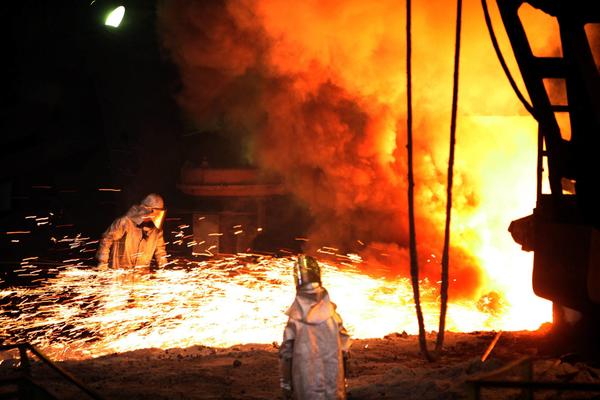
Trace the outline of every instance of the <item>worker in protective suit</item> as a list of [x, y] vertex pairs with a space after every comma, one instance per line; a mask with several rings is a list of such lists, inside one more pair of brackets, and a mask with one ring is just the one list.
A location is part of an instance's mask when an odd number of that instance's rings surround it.
[[345, 365], [351, 340], [343, 326], [341, 318], [336, 311], [336, 306], [330, 299], [327, 291], [321, 284], [320, 266], [313, 257], [300, 255], [294, 265], [294, 275], [296, 286], [296, 298], [286, 313], [289, 317], [284, 333], [279, 352], [281, 375], [280, 385], [285, 399], [307, 400], [326, 399], [346, 399], [345, 386]]
[[150, 194], [143, 199], [142, 204], [132, 206], [125, 216], [116, 219], [104, 233], [100, 241], [96, 256], [101, 270], [110, 267], [114, 269], [123, 268], [149, 267], [153, 256], [159, 267], [165, 266], [167, 260], [162, 225], [165, 215], [164, 202], [161, 196], [157, 194]]

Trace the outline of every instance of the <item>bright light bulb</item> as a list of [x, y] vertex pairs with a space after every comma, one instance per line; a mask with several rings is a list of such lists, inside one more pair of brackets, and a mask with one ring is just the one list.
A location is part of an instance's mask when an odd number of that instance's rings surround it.
[[119, 26], [122, 21], [123, 18], [125, 13], [125, 7], [123, 6], [119, 6], [109, 13], [105, 21], [105, 25], [115, 27], [115, 28]]

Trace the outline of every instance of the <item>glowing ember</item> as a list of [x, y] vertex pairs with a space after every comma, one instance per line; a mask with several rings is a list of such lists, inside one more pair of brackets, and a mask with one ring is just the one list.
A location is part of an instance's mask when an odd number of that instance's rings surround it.
[[[200, 262], [179, 262], [177, 266], [148, 274], [120, 271], [100, 272], [71, 265], [62, 267], [60, 273], [34, 288], [10, 288], [0, 292], [3, 305], [12, 303], [13, 309], [7, 306], [0, 320], [0, 335], [14, 341], [27, 339], [57, 359], [97, 357], [105, 354], [144, 348], [170, 348], [196, 345], [229, 346], [239, 343], [268, 343], [280, 340], [286, 319], [284, 312], [294, 297], [291, 259], [240, 255], [236, 257]], [[323, 262], [323, 280], [353, 336], [358, 338], [381, 337], [388, 333], [406, 331], [413, 334], [417, 331], [411, 288], [408, 279], [387, 280], [370, 277], [358, 271], [362, 260], [356, 256], [350, 256], [353, 265], [338, 266]], [[514, 322], [509, 304], [497, 294], [491, 293], [476, 301], [450, 304], [447, 327], [451, 330], [469, 331], [473, 330], [535, 328], [545, 319], [533, 312], [527, 320]], [[428, 327], [435, 327], [438, 316], [437, 289], [422, 281], [425, 309]], [[25, 264], [22, 273], [35, 275], [41, 270], [34, 265]]]

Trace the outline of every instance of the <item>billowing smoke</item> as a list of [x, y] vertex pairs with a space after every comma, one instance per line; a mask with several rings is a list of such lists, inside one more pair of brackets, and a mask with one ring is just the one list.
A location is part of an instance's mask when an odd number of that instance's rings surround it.
[[[245, 0], [213, 1], [175, 0], [164, 2], [159, 11], [162, 43], [181, 73], [182, 88], [178, 95], [179, 103], [200, 127], [218, 126], [238, 141], [248, 159], [262, 169], [279, 174], [287, 187], [310, 211], [315, 221], [308, 242], [359, 253], [375, 266], [382, 265], [407, 275], [408, 263], [406, 132], [405, 12], [403, 3], [394, 0], [370, 2], [360, 0], [308, 1]], [[481, 217], [481, 197], [486, 187], [511, 192], [481, 170], [487, 154], [506, 155], [496, 161], [520, 160], [516, 170], [535, 158], [534, 137], [521, 139], [526, 157], [513, 155], [519, 145], [510, 141], [511, 124], [483, 122], [476, 117], [502, 114], [519, 118], [520, 107], [501, 74], [489, 42], [478, 0], [465, 1], [461, 74], [459, 133], [455, 174], [453, 247], [451, 253], [451, 296], [474, 296], [484, 277], [472, 248], [486, 241], [477, 236], [485, 218], [496, 218], [498, 210]], [[413, 16], [414, 122], [417, 230], [424, 275], [437, 282], [443, 233], [454, 42], [455, 5], [445, 0], [416, 2]], [[506, 143], [497, 143], [496, 130], [505, 129]], [[506, 233], [507, 221], [501, 220], [501, 231]]]

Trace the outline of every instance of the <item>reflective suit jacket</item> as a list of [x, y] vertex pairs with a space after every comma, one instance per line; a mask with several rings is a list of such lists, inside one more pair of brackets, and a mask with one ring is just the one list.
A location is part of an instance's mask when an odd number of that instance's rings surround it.
[[100, 241], [97, 253], [97, 258], [100, 264], [107, 264], [113, 268], [149, 267], [153, 256], [160, 268], [167, 262], [165, 246], [162, 229], [158, 229], [153, 226], [150, 227], [143, 223], [143, 209], [137, 205], [130, 208], [126, 215], [115, 220], [111, 225], [104, 233]]
[[346, 399], [343, 365], [343, 352], [348, 351], [350, 344], [349, 336], [343, 326], [341, 318], [336, 311], [336, 305], [332, 303], [326, 290], [320, 286], [299, 289], [293, 303], [286, 313], [289, 317], [279, 354], [283, 360], [292, 358], [292, 388], [295, 399], [302, 400], [335, 399]]

